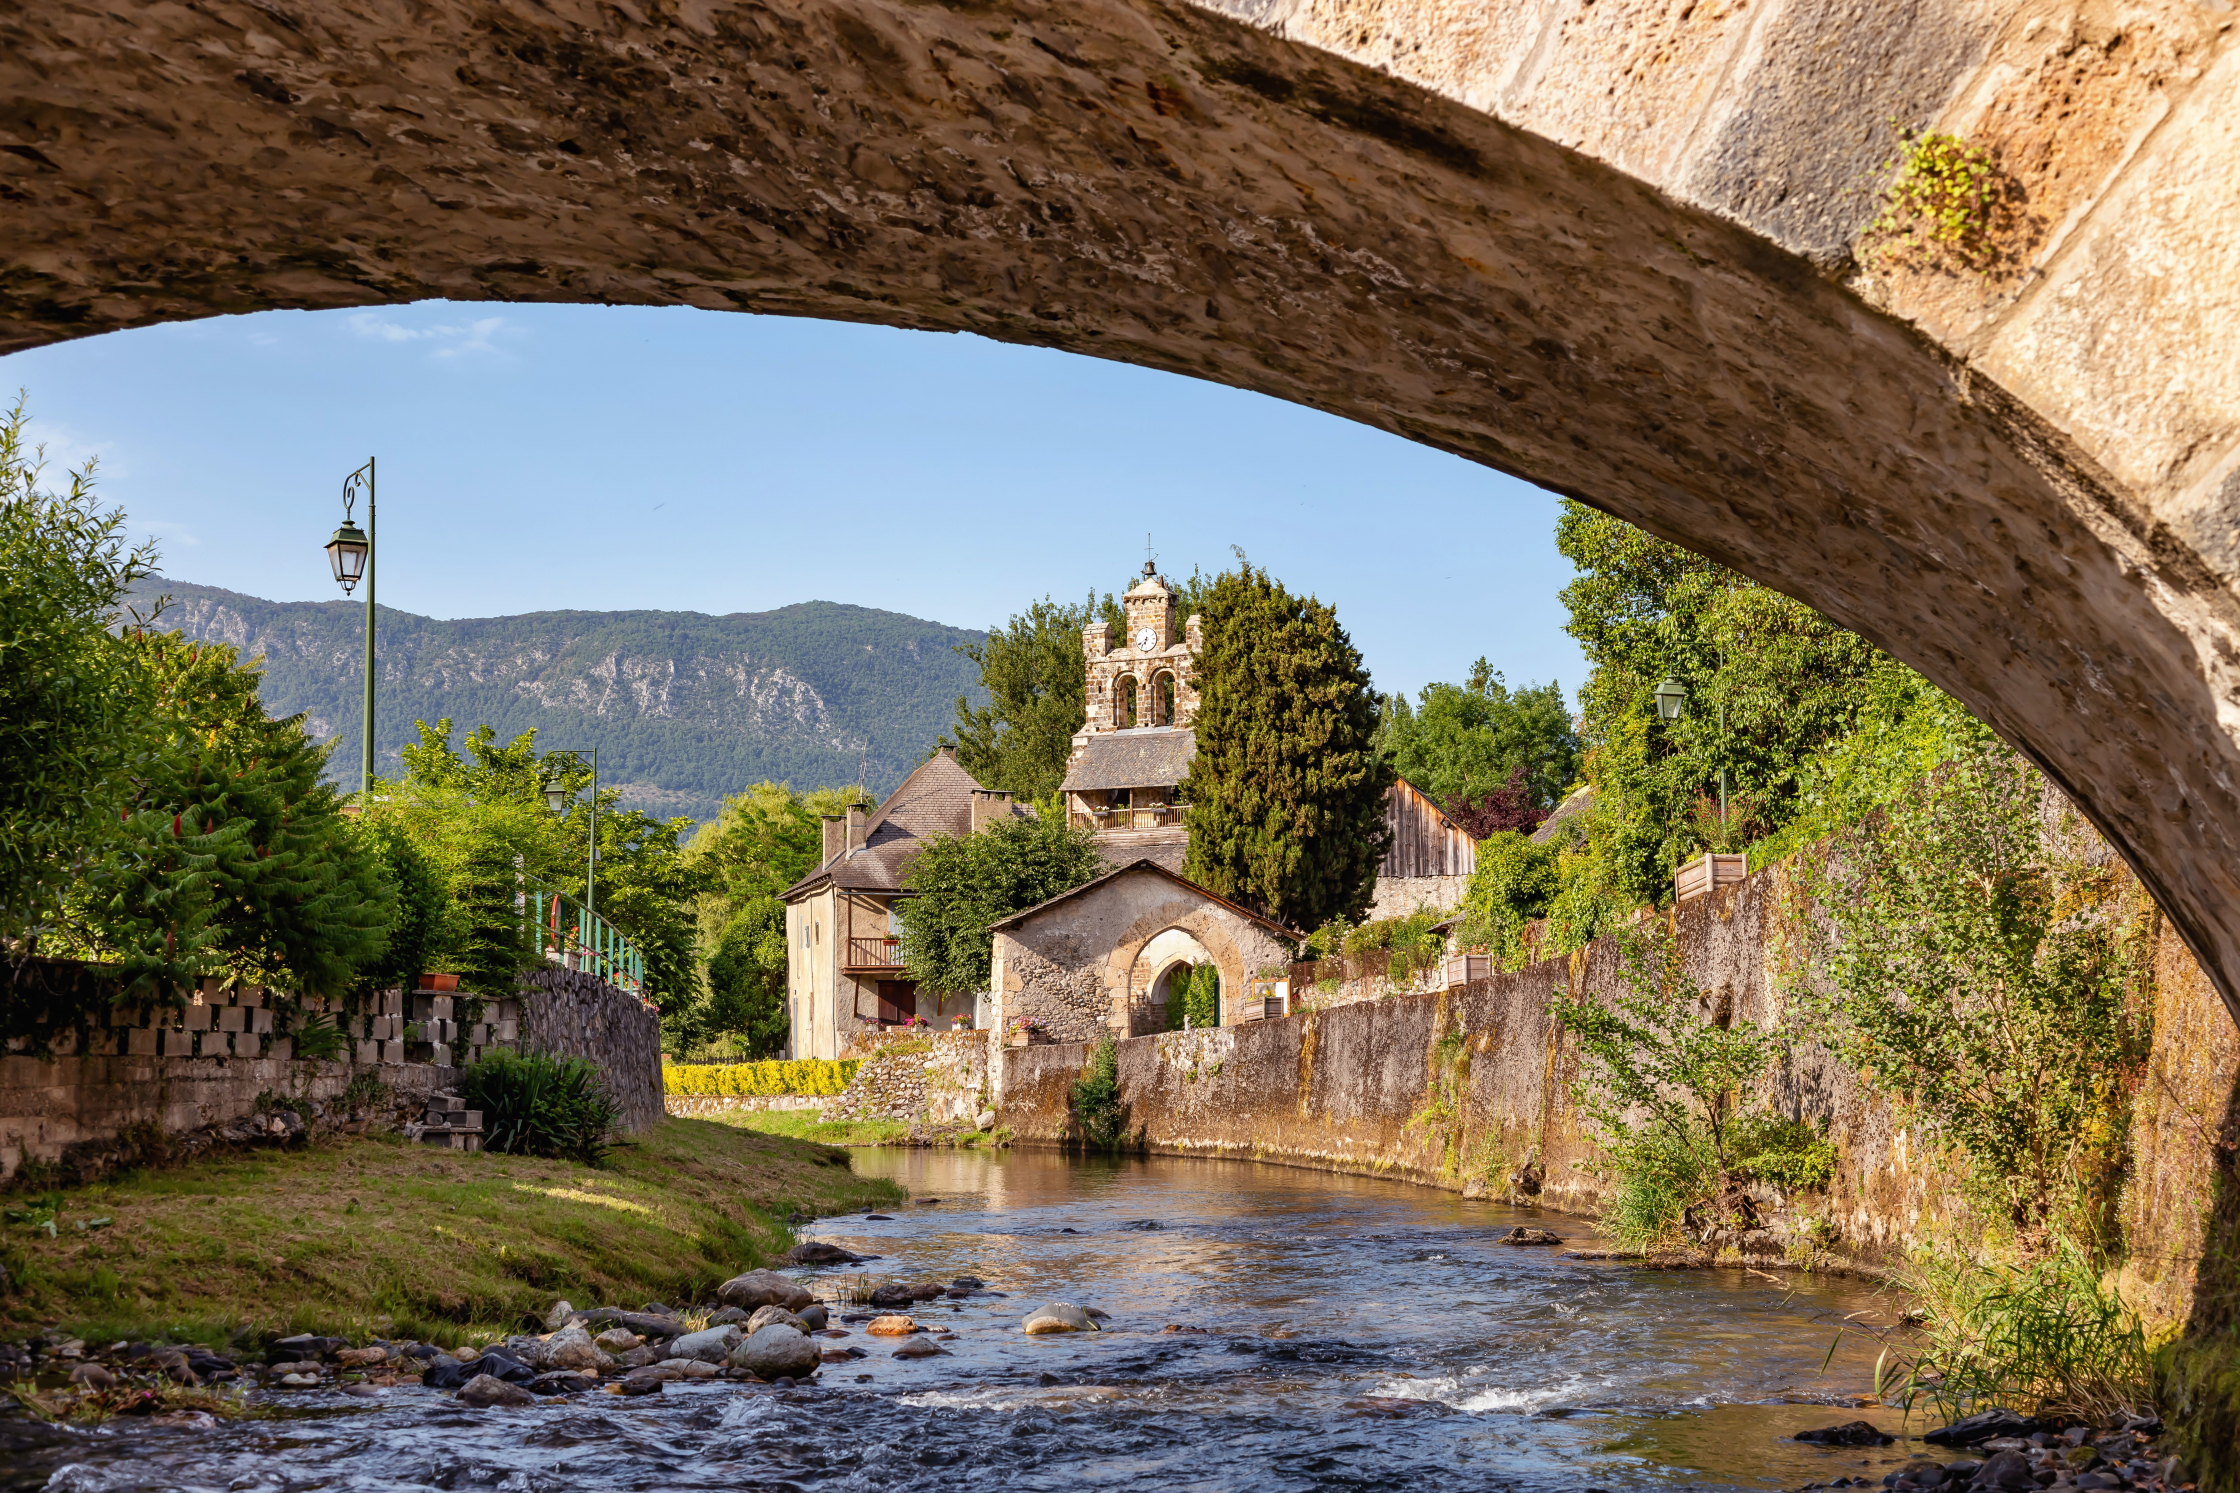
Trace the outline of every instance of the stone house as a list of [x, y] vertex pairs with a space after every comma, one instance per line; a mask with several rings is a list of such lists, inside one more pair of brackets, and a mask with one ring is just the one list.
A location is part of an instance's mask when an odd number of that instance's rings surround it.
[[858, 806], [824, 820], [823, 860], [817, 869], [780, 895], [786, 905], [788, 1057], [836, 1059], [857, 1032], [894, 1026], [916, 1016], [941, 1027], [958, 1015], [974, 1021], [973, 996], [922, 996], [900, 962], [898, 930], [891, 917], [906, 873], [929, 838], [971, 834], [1000, 819], [1025, 814], [1008, 794], [984, 788], [944, 749], [913, 772], [875, 811]]
[[1061, 790], [1071, 824], [1094, 831], [1108, 861], [1117, 865], [1147, 858], [1179, 874], [1188, 840], [1183, 811], [1174, 796], [1195, 753], [1194, 725], [1198, 708], [1195, 661], [1202, 644], [1199, 618], [1179, 619], [1177, 598], [1148, 562], [1142, 580], [1125, 594], [1126, 634], [1115, 647], [1107, 622], [1094, 622], [1083, 631], [1086, 677], [1086, 720], [1074, 737]]
[[1063, 1042], [1095, 1041], [1109, 1031], [1123, 1038], [1166, 1029], [1168, 1004], [1191, 965], [1210, 962], [1220, 973], [1222, 1025], [1259, 1019], [1264, 1011], [1247, 994], [1263, 969], [1282, 973], [1298, 935], [1185, 879], [1153, 859], [1144, 858], [994, 924], [991, 979], [996, 1026], [1005, 1030], [1019, 1017], [1033, 1017], [1046, 1037]]

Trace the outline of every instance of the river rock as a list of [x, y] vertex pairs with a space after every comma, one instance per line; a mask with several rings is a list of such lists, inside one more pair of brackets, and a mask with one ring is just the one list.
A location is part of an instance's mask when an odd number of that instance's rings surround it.
[[1514, 1246], [1530, 1246], [1561, 1245], [1564, 1241], [1560, 1236], [1545, 1229], [1518, 1226], [1493, 1241], [1498, 1244]]
[[812, 1330], [801, 1317], [781, 1306], [772, 1305], [757, 1308], [742, 1329], [749, 1338], [762, 1327], [777, 1323], [791, 1327], [806, 1334]]
[[865, 1330], [869, 1335], [888, 1336], [908, 1336], [923, 1330], [913, 1317], [903, 1314], [887, 1314], [876, 1318], [866, 1326]]
[[975, 1121], [976, 1128], [983, 1132], [992, 1130], [997, 1123], [998, 1115], [994, 1109], [987, 1109], [980, 1112]]
[[910, 1305], [919, 1299], [910, 1286], [896, 1283], [891, 1283], [876, 1287], [867, 1299], [869, 1305], [881, 1308]]
[[618, 1326], [609, 1328], [597, 1334], [592, 1340], [599, 1348], [611, 1354], [623, 1354], [640, 1347], [645, 1340], [627, 1328]]
[[706, 1318], [708, 1326], [717, 1326], [729, 1323], [744, 1324], [751, 1314], [737, 1307], [723, 1307]]
[[2003, 1451], [1995, 1454], [1985, 1462], [1973, 1479], [1973, 1487], [1986, 1490], [2004, 1490], [2008, 1493], [2022, 1493], [2026, 1490], [2035, 1490], [2038, 1486], [2034, 1468], [2026, 1454], [2014, 1451]]
[[515, 1407], [533, 1404], [535, 1398], [528, 1390], [487, 1374], [481, 1374], [471, 1379], [458, 1391], [457, 1398], [462, 1403], [479, 1408], [502, 1406]]
[[790, 1263], [802, 1266], [823, 1266], [854, 1263], [869, 1258], [823, 1241], [802, 1241], [789, 1250], [784, 1258]]
[[547, 1332], [557, 1331], [566, 1325], [572, 1316], [576, 1315], [575, 1308], [564, 1299], [555, 1302], [544, 1318]]
[[[604, 1326], [625, 1328], [649, 1340], [660, 1340], [679, 1335], [686, 1330], [684, 1325], [666, 1314], [646, 1311], [631, 1312], [612, 1308], [597, 1308], [575, 1314], [575, 1322], [588, 1327]], [[719, 1325], [720, 1315], [711, 1319], [708, 1325]]]
[[945, 1350], [926, 1337], [917, 1337], [900, 1345], [895, 1351], [893, 1356], [900, 1359], [913, 1359], [934, 1356], [948, 1356]]
[[609, 1372], [615, 1367], [614, 1360], [598, 1346], [587, 1331], [580, 1327], [569, 1327], [554, 1333], [543, 1342], [542, 1367], [548, 1370], [564, 1370]]
[[596, 1380], [590, 1376], [570, 1371], [556, 1371], [539, 1374], [524, 1387], [532, 1394], [547, 1396], [582, 1393], [596, 1386]]
[[1027, 1316], [1023, 1323], [1023, 1331], [1030, 1335], [1038, 1335], [1099, 1330], [1093, 1319], [1079, 1307], [1069, 1303], [1048, 1303]]
[[1996, 1408], [1974, 1414], [1923, 1435], [1923, 1441], [1930, 1444], [1960, 1447], [1973, 1446], [1998, 1437], [2028, 1435], [2034, 1426], [2030, 1420], [2008, 1409]]
[[83, 1363], [72, 1369], [68, 1382], [96, 1392], [112, 1388], [116, 1382], [115, 1376], [106, 1368], [97, 1363]]
[[609, 1393], [631, 1396], [636, 1396], [663, 1393], [663, 1381], [659, 1378], [641, 1378], [635, 1374], [607, 1387]]
[[1797, 1433], [1792, 1439], [1798, 1442], [1826, 1446], [1883, 1446], [1892, 1444], [1895, 1438], [1861, 1419]]
[[725, 1282], [719, 1289], [718, 1296], [723, 1305], [750, 1311], [760, 1306], [776, 1304], [795, 1311], [815, 1300], [812, 1294], [787, 1277], [768, 1270], [753, 1270]]
[[671, 1358], [694, 1359], [721, 1364], [728, 1354], [744, 1340], [745, 1335], [736, 1324], [725, 1325], [679, 1336], [669, 1346], [668, 1353]]
[[728, 1360], [731, 1365], [770, 1381], [783, 1376], [804, 1377], [814, 1371], [820, 1361], [820, 1350], [810, 1338], [791, 1327], [774, 1324], [764, 1327], [731, 1350]]
[[813, 1332], [821, 1330], [827, 1326], [829, 1319], [828, 1310], [824, 1304], [817, 1303], [800, 1310], [795, 1314], [807, 1330]]
[[389, 1356], [388, 1351], [379, 1345], [360, 1348], [346, 1348], [335, 1354], [335, 1362], [346, 1367], [359, 1367], [383, 1363]]

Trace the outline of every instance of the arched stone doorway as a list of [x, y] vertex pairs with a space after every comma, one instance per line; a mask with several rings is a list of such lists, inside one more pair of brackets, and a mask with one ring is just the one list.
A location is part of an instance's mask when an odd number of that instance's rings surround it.
[[[2142, 6], [2105, 67], [2083, 76], [2064, 60], [2078, 22], [1948, 0], [1834, 11], [1791, 0], [1643, 23], [1631, 10], [1099, 0], [944, 8], [884, 0], [787, 0], [653, 13], [588, 3], [313, 7], [220, 0], [193, 8], [24, 7], [0, 25], [1, 349], [222, 312], [450, 298], [679, 304], [961, 330], [1125, 360], [1260, 391], [1368, 423], [1575, 495], [1792, 593], [1922, 669], [2036, 758], [2128, 856], [2229, 1000], [2240, 990], [2240, 289], [2240, 39], [2204, 8]], [[1992, 277], [1879, 264], [1862, 237], [1889, 118], [1954, 127], [2008, 151], [2031, 209]]]
[[1212, 952], [1196, 935], [1180, 927], [1166, 928], [1153, 935], [1135, 956], [1128, 980], [1131, 1011], [1139, 1013], [1130, 1023], [1131, 1035], [1138, 1034], [1137, 1028], [1148, 1031], [1165, 1030], [1173, 1021], [1173, 1004], [1182, 998], [1183, 988], [1197, 965], [1219, 965]]

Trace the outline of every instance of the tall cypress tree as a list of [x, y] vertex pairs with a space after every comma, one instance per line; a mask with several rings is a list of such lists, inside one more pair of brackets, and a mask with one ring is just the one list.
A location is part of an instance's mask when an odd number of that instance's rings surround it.
[[1366, 908], [1389, 840], [1383, 798], [1393, 778], [1373, 745], [1379, 702], [1357, 650], [1326, 604], [1293, 596], [1269, 575], [1245, 563], [1217, 580], [1201, 611], [1205, 647], [1198, 661], [1197, 753], [1184, 788], [1191, 805], [1186, 875], [1217, 893], [1238, 900], [1289, 926], [1309, 930], [1334, 917], [1357, 919]]

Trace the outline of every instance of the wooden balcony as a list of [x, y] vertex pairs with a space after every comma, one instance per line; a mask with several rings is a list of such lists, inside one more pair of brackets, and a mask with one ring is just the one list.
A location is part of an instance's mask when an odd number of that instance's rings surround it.
[[886, 973], [903, 969], [899, 954], [899, 938], [895, 936], [852, 936], [847, 939], [842, 971], [849, 973]]
[[1074, 810], [1069, 816], [1072, 827], [1099, 832], [1183, 827], [1186, 823], [1187, 805], [1157, 805], [1138, 808], [1117, 808], [1088, 811]]

